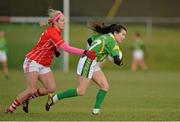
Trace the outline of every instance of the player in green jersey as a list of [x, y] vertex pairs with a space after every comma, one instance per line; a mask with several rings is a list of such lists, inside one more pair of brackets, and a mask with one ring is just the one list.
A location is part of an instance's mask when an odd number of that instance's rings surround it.
[[136, 71], [138, 67], [139, 65], [142, 70], [146, 70], [147, 68], [147, 67], [144, 60], [144, 56], [145, 46], [143, 41], [139, 32], [135, 32], [133, 36], [132, 52], [132, 57], [133, 57], [132, 61], [131, 68], [132, 71]]
[[5, 35], [4, 31], [0, 31], [0, 62], [2, 65], [4, 74], [6, 79], [9, 79], [8, 73], [8, 69], [7, 56], [7, 48], [6, 44]]
[[95, 104], [92, 113], [95, 114], [99, 114], [102, 103], [109, 89], [109, 85], [107, 80], [99, 65], [100, 62], [107, 58], [108, 54], [109, 55], [114, 58], [114, 63], [120, 66], [122, 62], [122, 54], [118, 45], [118, 43], [120, 43], [125, 39], [126, 33], [126, 28], [120, 25], [115, 24], [108, 26], [104, 26], [94, 25], [93, 30], [97, 32], [96, 34], [101, 34], [98, 36], [96, 35], [94, 39], [94, 35], [88, 39], [89, 46], [88, 50], [92, 49], [96, 51], [96, 55], [97, 55], [96, 59], [92, 61], [87, 57], [85, 56], [80, 58], [77, 68], [78, 79], [79, 83], [78, 87], [76, 88], [69, 89], [63, 92], [58, 93], [54, 95], [50, 94], [48, 95], [48, 99], [46, 105], [46, 110], [49, 111], [50, 107], [56, 102], [65, 98], [68, 98], [77, 96], [81, 96], [85, 95], [87, 89], [91, 80], [91, 79], [99, 86], [99, 90], [97, 94]]

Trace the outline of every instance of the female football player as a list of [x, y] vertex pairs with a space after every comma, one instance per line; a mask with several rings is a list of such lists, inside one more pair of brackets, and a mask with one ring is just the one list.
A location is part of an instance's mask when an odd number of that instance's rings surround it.
[[93, 30], [97, 32], [97, 34], [88, 39], [88, 44], [89, 42], [90, 46], [88, 49], [92, 49], [96, 51], [97, 56], [96, 60], [91, 60], [86, 56], [80, 58], [77, 68], [77, 71], [79, 84], [77, 88], [69, 89], [63, 92], [58, 93], [54, 95], [50, 94], [48, 95], [48, 99], [46, 105], [46, 110], [49, 111], [50, 107], [56, 102], [65, 98], [73, 97], [77, 96], [81, 96], [85, 95], [87, 89], [91, 79], [99, 86], [99, 90], [97, 94], [95, 104], [92, 112], [93, 114], [97, 114], [100, 112], [100, 108], [105, 97], [109, 89], [109, 85], [107, 80], [99, 65], [99, 61], [100, 62], [107, 58], [109, 54], [112, 58], [113, 56], [114, 63], [120, 66], [122, 62], [122, 54], [118, 45], [118, 43], [120, 43], [125, 39], [126, 33], [126, 28], [122, 26], [117, 24], [112, 24], [114, 25], [106, 26], [93, 25]]
[[[60, 48], [65, 51], [82, 56], [86, 56], [91, 60], [92, 60], [96, 57], [95, 52], [96, 51], [90, 50], [84, 50], [77, 48], [72, 47], [65, 43], [62, 37], [62, 30], [63, 32], [65, 22], [64, 21], [64, 16], [62, 12], [57, 10], [49, 9], [49, 18], [48, 20], [49, 26], [41, 35], [39, 40], [35, 47], [27, 54], [24, 62], [23, 67], [26, 79], [27, 88], [17, 96], [13, 102], [8, 108], [5, 113], [13, 113], [16, 109], [19, 106], [26, 100], [30, 98], [34, 98], [40, 96], [46, 95], [46, 94], [55, 92], [56, 88], [55, 80], [52, 72], [50, 68], [50, 65], [52, 60], [54, 56], [54, 53], [57, 57], [61, 54], [58, 52], [58, 48]], [[39, 88], [36, 87], [37, 83], [39, 79], [43, 85], [43, 87]], [[28, 109], [23, 111], [28, 112]], [[26, 106], [28, 102], [25, 102]], [[25, 107], [28, 108], [27, 106]]]
[[144, 60], [144, 56], [145, 46], [143, 41], [139, 32], [135, 32], [133, 36], [133, 37], [132, 52], [133, 50], [132, 55], [133, 59], [132, 60], [131, 69], [132, 71], [136, 71], [138, 67], [139, 65], [142, 70], [146, 70], [147, 68], [147, 67]]
[[9, 79], [8, 70], [7, 55], [7, 48], [5, 36], [5, 32], [4, 31], [0, 31], [0, 63], [2, 64], [4, 75], [6, 79]]

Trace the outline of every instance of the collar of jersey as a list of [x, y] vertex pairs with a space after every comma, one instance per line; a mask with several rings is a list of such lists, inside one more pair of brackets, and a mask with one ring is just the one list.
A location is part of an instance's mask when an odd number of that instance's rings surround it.
[[114, 39], [115, 39], [114, 35], [111, 33], [109, 33], [110, 36]]

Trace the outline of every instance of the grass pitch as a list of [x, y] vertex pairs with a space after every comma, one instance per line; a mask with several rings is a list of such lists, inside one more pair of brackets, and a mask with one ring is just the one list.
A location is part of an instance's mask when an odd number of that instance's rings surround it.
[[[102, 107], [101, 114], [97, 116], [92, 115], [91, 112], [95, 99], [98, 88], [94, 83], [91, 83], [86, 95], [82, 97], [71, 98], [60, 101], [53, 106], [49, 112], [46, 112], [44, 107], [46, 100], [46, 96], [32, 100], [30, 103], [30, 112], [27, 114], [22, 111], [22, 107], [19, 107], [15, 113], [6, 115], [4, 111], [9, 105], [17, 94], [21, 92], [25, 87], [25, 80], [22, 71], [17, 71], [11, 70], [10, 73], [11, 79], [6, 81], [1, 72], [0, 75], [0, 120], [3, 121], [31, 121], [35, 120], [42, 121], [79, 120], [94, 121], [106, 120], [110, 121], [117, 120], [126, 120], [130, 121], [135, 120], [137, 121], [142, 120], [172, 120], [180, 120], [180, 99], [179, 95], [180, 91], [179, 86], [180, 86], [180, 82], [179, 72], [139, 72], [134, 73], [129, 71], [105, 71], [110, 85], [110, 90], [106, 97]], [[71, 71], [69, 74], [65, 74], [60, 71], [55, 71], [55, 75], [57, 84], [57, 91], [62, 91], [71, 88], [76, 87], [78, 83], [76, 79], [76, 75], [75, 71]]]
[[[152, 37], [151, 41], [146, 40], [146, 25], [127, 25], [128, 31], [126, 40], [121, 46], [124, 57], [124, 66], [121, 68], [106, 64], [105, 68], [110, 70], [105, 71], [110, 85], [110, 90], [106, 97], [102, 107], [101, 114], [97, 116], [94, 116], [90, 113], [94, 104], [96, 95], [98, 88], [94, 83], [91, 84], [87, 92], [86, 96], [63, 100], [54, 105], [50, 111], [46, 112], [44, 107], [47, 97], [42, 97], [35, 99], [30, 102], [30, 113], [26, 114], [22, 112], [22, 107], [19, 107], [15, 113], [11, 115], [4, 114], [5, 109], [9, 106], [12, 101], [21, 91], [25, 89], [25, 79], [21, 69], [17, 70], [22, 67], [25, 54], [36, 44], [40, 34], [44, 30], [37, 24], [12, 24], [0, 23], [0, 30], [5, 30], [8, 43], [8, 59], [9, 67], [14, 70], [10, 70], [10, 80], [5, 80], [5, 79], [0, 71], [0, 121], [44, 121], [69, 120], [95, 121], [108, 120], [106, 121], [121, 120], [135, 121], [144, 120], [164, 120], [171, 121], [180, 120], [180, 81], [179, 73], [180, 69], [180, 54], [179, 56], [180, 49], [178, 46], [180, 43], [179, 39], [180, 37], [180, 30], [178, 26], [154, 25], [153, 26]], [[147, 53], [145, 56], [147, 64], [150, 70], [149, 72], [138, 72], [134, 73], [129, 71], [131, 62], [131, 52], [129, 48], [132, 42], [132, 34], [136, 31], [141, 32], [147, 46]], [[70, 44], [73, 46], [83, 48], [86, 46], [86, 40], [89, 34], [87, 29], [86, 22], [84, 25], [75, 23], [71, 25], [70, 34]], [[75, 71], [73, 70], [69, 74], [65, 74], [59, 71], [55, 71], [55, 75], [57, 83], [57, 91], [62, 91], [68, 88], [74, 88], [78, 84]], [[71, 55], [70, 58], [70, 69], [74, 69], [79, 58], [80, 57]], [[52, 68], [57, 67], [59, 60], [57, 59], [54, 64], [57, 64]]]

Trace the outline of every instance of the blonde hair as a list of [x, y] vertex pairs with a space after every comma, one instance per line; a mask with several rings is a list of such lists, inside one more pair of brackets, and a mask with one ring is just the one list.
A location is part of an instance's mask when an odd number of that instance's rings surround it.
[[58, 14], [63, 13], [61, 11], [52, 9], [48, 9], [48, 17], [49, 15], [48, 20], [48, 24], [52, 24], [50, 25], [54, 24], [52, 23], [52, 19], [58, 15]]

